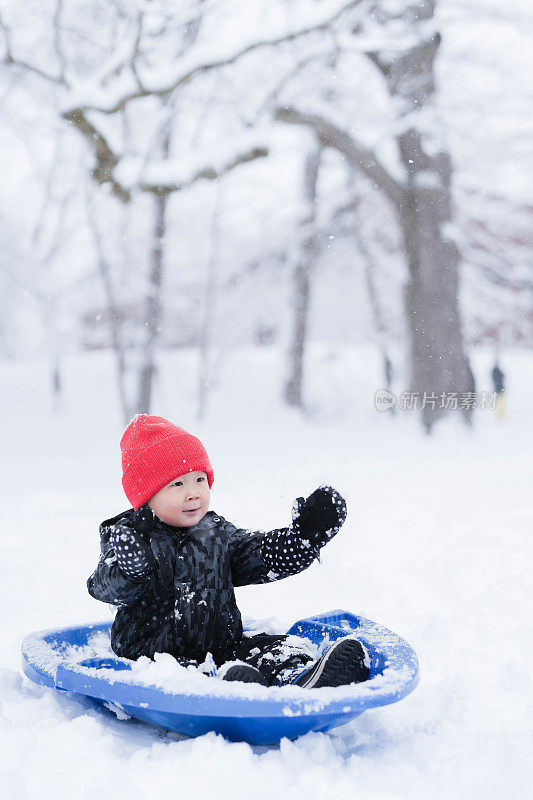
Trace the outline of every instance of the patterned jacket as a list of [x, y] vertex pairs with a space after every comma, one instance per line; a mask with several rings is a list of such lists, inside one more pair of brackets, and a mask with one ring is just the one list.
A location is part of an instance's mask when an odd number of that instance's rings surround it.
[[182, 659], [193, 659], [201, 663], [210, 651], [217, 665], [223, 663], [243, 634], [241, 616], [235, 600], [234, 587], [271, 582], [303, 571], [318, 557], [319, 549], [336, 533], [337, 528], [314, 537], [313, 542], [303, 539], [294, 526], [268, 532], [239, 529], [213, 511], [208, 511], [198, 524], [187, 528], [177, 528], [164, 523], [156, 515], [149, 543], [156, 561], [151, 573], [139, 581], [130, 579], [120, 570], [110, 539], [112, 528], [118, 522], [133, 527], [134, 511], [131, 509], [103, 522], [100, 527], [101, 556], [97, 567], [87, 582], [89, 594], [98, 600], [118, 606], [111, 637], [112, 648], [117, 655], [133, 659], [143, 655], [153, 658], [154, 652], [165, 652]]

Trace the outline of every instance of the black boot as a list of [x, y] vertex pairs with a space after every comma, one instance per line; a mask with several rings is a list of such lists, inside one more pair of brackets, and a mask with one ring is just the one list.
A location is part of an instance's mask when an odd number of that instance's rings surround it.
[[228, 681], [238, 681], [246, 683], [257, 683], [263, 685], [267, 685], [267, 681], [259, 670], [251, 665], [238, 664], [233, 666], [232, 666], [227, 670], [222, 679]]
[[333, 643], [311, 667], [303, 671], [291, 684], [305, 688], [334, 687], [366, 681], [369, 675], [368, 657], [363, 647], [354, 635], [341, 638]]

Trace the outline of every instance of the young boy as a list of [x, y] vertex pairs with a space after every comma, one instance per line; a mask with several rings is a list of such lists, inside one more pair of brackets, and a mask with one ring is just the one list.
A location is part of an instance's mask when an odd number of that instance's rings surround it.
[[89, 593], [98, 600], [119, 606], [111, 633], [111, 646], [117, 655], [131, 659], [160, 652], [171, 653], [181, 664], [202, 664], [210, 652], [222, 678], [271, 685], [295, 684], [305, 688], [342, 685], [367, 679], [369, 672], [363, 647], [353, 635], [337, 640], [316, 662], [303, 641], [299, 644], [296, 637], [263, 633], [244, 636], [240, 613], [235, 602], [234, 587], [278, 580], [305, 570], [318, 556], [320, 549], [338, 532], [346, 517], [346, 501], [331, 487], [320, 487], [305, 500], [300, 496], [294, 503], [291, 526], [266, 533], [239, 529], [208, 508], [214, 475], [205, 449], [198, 439], [162, 417], [138, 414], [127, 427], [121, 440], [124, 491], [134, 507], [100, 524], [101, 554], [99, 564], [87, 583]]

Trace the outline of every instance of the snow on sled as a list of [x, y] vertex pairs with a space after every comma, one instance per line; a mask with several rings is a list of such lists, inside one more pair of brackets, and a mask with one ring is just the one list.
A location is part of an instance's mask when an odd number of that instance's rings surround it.
[[363, 683], [346, 686], [306, 690], [296, 686], [270, 687], [219, 680], [180, 665], [168, 654], [155, 654], [154, 660], [142, 657], [136, 661], [116, 657], [110, 648], [110, 622], [34, 633], [25, 638], [22, 645], [22, 670], [33, 682], [61, 690], [78, 693], [95, 699], [122, 718], [130, 716], [151, 724], [189, 736], [198, 736], [213, 730], [233, 741], [246, 741], [252, 744], [274, 744], [284, 737], [293, 739], [310, 731], [325, 731], [351, 721], [365, 710], [401, 700], [415, 688], [419, 679], [418, 661], [414, 650], [396, 634], [372, 621], [342, 610], [336, 610], [297, 621], [287, 633], [308, 639], [319, 650], [341, 637], [355, 633], [367, 649], [371, 660], [369, 679]]

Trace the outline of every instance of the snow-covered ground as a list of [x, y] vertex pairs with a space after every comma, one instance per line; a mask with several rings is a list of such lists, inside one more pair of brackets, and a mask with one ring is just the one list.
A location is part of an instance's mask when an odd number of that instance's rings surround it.
[[[195, 420], [197, 363], [193, 351], [164, 356], [154, 410], [201, 436], [216, 472], [211, 507], [240, 525], [264, 529], [288, 524], [292, 500], [326, 482], [337, 487], [348, 500], [348, 519], [340, 534], [323, 552], [323, 561], [300, 575], [275, 584], [238, 589], [238, 599], [243, 615], [284, 631], [296, 619], [333, 608], [346, 608], [382, 623], [407, 639], [419, 654], [422, 681], [412, 695], [397, 704], [367, 712], [349, 725], [270, 748], [233, 744], [212, 733], [192, 741], [88, 706], [84, 701], [33, 684], [20, 674], [19, 654], [22, 637], [31, 631], [110, 618], [110, 609], [87, 595], [85, 584], [98, 559], [98, 522], [128, 506], [121, 487], [118, 443], [122, 428], [110, 357], [104, 353], [73, 357], [66, 362], [64, 410], [51, 412], [45, 363], [0, 364], [3, 522], [0, 583], [2, 618], [0, 689], [0, 794], [7, 798], [151, 798], [155, 796], [238, 798], [447, 798], [526, 797], [531, 780], [533, 631], [526, 583], [532, 574], [531, 513], [533, 354], [519, 351], [504, 356], [509, 388], [506, 418], [499, 422], [492, 411], [479, 411], [473, 432], [450, 420], [440, 424], [431, 440], [422, 436], [409, 411], [394, 419], [373, 409], [374, 391], [381, 386], [378, 357], [371, 348], [336, 349], [316, 346], [312, 351], [313, 376], [306, 390], [311, 406], [307, 419], [283, 409], [278, 400], [283, 354], [270, 349], [233, 351], [225, 357], [205, 422]], [[489, 390], [490, 353], [479, 350], [472, 355], [479, 390]]]

